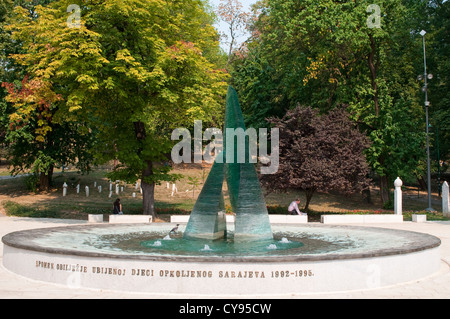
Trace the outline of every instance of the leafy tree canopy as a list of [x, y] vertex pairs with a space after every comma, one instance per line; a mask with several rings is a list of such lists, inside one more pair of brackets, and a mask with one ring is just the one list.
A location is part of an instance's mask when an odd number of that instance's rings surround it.
[[[98, 132], [93, 149], [97, 162], [116, 159], [121, 163], [109, 177], [133, 182], [141, 177], [144, 194], [144, 214], [154, 214], [153, 199], [154, 184], [166, 180], [172, 180], [176, 177], [169, 174], [170, 167], [164, 164], [173, 144], [170, 138], [171, 131], [179, 126], [191, 127], [195, 118], [214, 124], [220, 122], [223, 115], [222, 99], [226, 91], [227, 73], [216, 64], [219, 47], [217, 31], [212, 27], [212, 17], [202, 1], [114, 0], [104, 2], [60, 0], [45, 7], [35, 6], [37, 20], [31, 19], [26, 8], [16, 7], [16, 20], [10, 27], [14, 38], [23, 42], [27, 52], [13, 56], [16, 61], [26, 66], [29, 73], [48, 87], [61, 100], [52, 102], [58, 107], [55, 117], [58, 121], [87, 123]], [[79, 27], [69, 27], [67, 8], [71, 3], [80, 6], [81, 17]]]

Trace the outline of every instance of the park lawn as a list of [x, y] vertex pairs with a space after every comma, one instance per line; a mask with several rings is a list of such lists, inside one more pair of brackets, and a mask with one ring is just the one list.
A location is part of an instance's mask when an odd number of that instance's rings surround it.
[[[112, 213], [112, 202], [119, 197], [125, 214], [142, 214], [142, 195], [135, 185], [121, 183], [125, 190], [116, 196], [113, 184], [113, 195], [109, 199], [109, 182], [105, 175], [107, 168], [95, 170], [83, 176], [74, 171], [58, 172], [54, 174], [53, 187], [48, 193], [34, 193], [26, 188], [26, 177], [4, 180], [0, 180], [0, 204], [7, 215], [29, 217], [61, 218], [87, 220], [87, 214], [101, 214], [108, 215]], [[210, 168], [198, 165], [192, 165], [174, 169], [173, 173], [182, 174], [183, 178], [176, 183], [177, 191], [172, 195], [172, 184], [163, 183], [155, 188], [155, 205], [160, 221], [168, 221], [171, 214], [189, 214], [208, 175]], [[315, 194], [310, 205], [309, 217], [310, 221], [320, 221], [320, 214], [365, 214], [369, 213], [382, 214], [392, 214], [393, 210], [383, 210], [375, 189], [372, 193], [373, 203], [369, 204], [359, 194], [348, 196], [331, 193], [319, 193]], [[299, 196], [302, 202], [300, 206], [304, 203], [305, 197], [302, 192], [292, 191], [294, 192], [266, 194], [265, 199], [270, 214], [286, 214], [289, 203]], [[447, 220], [440, 212], [434, 213], [422, 212], [425, 206], [424, 202], [413, 200], [404, 200], [404, 220], [410, 220], [413, 213], [427, 213], [427, 220]], [[231, 211], [225, 182], [224, 191], [227, 211]], [[62, 197], [63, 182], [68, 184], [67, 196]], [[199, 183], [198, 188], [193, 190], [192, 178], [197, 179]], [[102, 194], [94, 186], [94, 182], [102, 186]], [[80, 193], [76, 194], [76, 186], [80, 182]], [[89, 198], [85, 192], [85, 186], [89, 186]], [[134, 199], [132, 193], [137, 194]]]
[[[118, 196], [114, 193], [115, 188], [113, 184], [113, 195], [109, 199], [109, 180], [105, 177], [106, 169], [92, 171], [84, 176], [75, 172], [54, 173], [52, 189], [48, 192], [35, 193], [26, 188], [26, 177], [20, 177], [13, 179], [0, 180], [0, 202], [6, 214], [15, 216], [82, 219], [87, 219], [87, 214], [112, 214], [112, 203], [116, 198], [120, 198], [125, 214], [142, 214], [142, 193], [132, 185], [123, 183], [119, 184], [125, 188]], [[176, 183], [178, 190], [172, 198], [172, 183], [167, 189], [167, 183], [156, 186], [155, 196], [157, 212], [161, 214], [167, 213], [172, 214], [178, 213], [188, 214], [193, 208], [200, 189], [193, 190], [193, 186], [189, 184], [188, 177], [197, 177], [201, 188], [203, 179], [206, 179], [209, 169], [195, 168], [197, 169], [184, 169], [174, 170], [174, 173], [183, 174], [184, 178]], [[67, 196], [63, 197], [62, 192], [64, 181], [68, 184]], [[94, 182], [102, 186], [102, 193], [99, 193], [98, 189], [94, 187]], [[86, 197], [85, 186], [89, 186], [89, 197]], [[80, 193], [76, 194], [76, 186], [80, 182]], [[136, 197], [131, 196], [136, 192]]]

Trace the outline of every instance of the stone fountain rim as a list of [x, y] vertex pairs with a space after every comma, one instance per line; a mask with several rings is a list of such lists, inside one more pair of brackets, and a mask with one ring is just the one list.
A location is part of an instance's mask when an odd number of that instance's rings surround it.
[[[169, 256], [165, 255], [157, 256], [106, 253], [100, 252], [93, 252], [47, 247], [42, 247], [32, 242], [37, 236], [41, 236], [53, 232], [72, 229], [103, 228], [142, 226], [142, 224], [94, 224], [92, 225], [83, 225], [43, 228], [19, 231], [13, 232], [3, 236], [2, 241], [5, 245], [16, 248], [38, 252], [54, 254], [98, 258], [107, 258], [129, 260], [173, 262], [200, 262], [221, 263], [225, 262], [236, 263], [269, 263], [292, 262], [308, 262], [370, 258], [398, 255], [413, 253], [435, 248], [441, 246], [441, 240], [433, 235], [405, 230], [400, 230], [385, 228], [360, 226], [309, 224], [296, 226], [303, 228], [335, 228], [361, 230], [374, 231], [384, 233], [392, 233], [408, 235], [413, 238], [413, 242], [406, 247], [396, 248], [379, 249], [367, 252], [340, 254], [333, 253], [320, 255], [304, 254], [306, 255], [285, 256], [281, 255], [273, 256], [251, 256], [247, 257], [243, 256], [236, 257], [232, 256], [185, 256], [179, 255]], [[159, 223], [157, 224], [149, 224], [149, 226], [166, 226], [171, 223]], [[291, 225], [288, 227], [297, 227]]]

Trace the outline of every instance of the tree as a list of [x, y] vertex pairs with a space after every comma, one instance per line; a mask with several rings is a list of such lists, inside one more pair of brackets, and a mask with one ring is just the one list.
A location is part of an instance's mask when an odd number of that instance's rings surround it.
[[187, 184], [192, 186], [193, 188], [193, 200], [195, 196], [195, 189], [199, 187], [200, 182], [198, 178], [199, 177], [190, 177], [189, 175], [188, 179]]
[[66, 9], [74, 1], [60, 1], [47, 7], [36, 7], [38, 23], [34, 23], [27, 17], [26, 10], [17, 9], [18, 16], [13, 28], [13, 35], [23, 41], [27, 50], [26, 54], [16, 55], [15, 59], [26, 65], [33, 76], [48, 82], [51, 89], [62, 97], [58, 104], [58, 116], [62, 121], [87, 124], [99, 131], [92, 148], [97, 164], [115, 159], [120, 163], [108, 177], [133, 183], [140, 178], [143, 191], [143, 212], [156, 217], [154, 206], [154, 187], [163, 181], [172, 181], [180, 176], [170, 174], [169, 156], [173, 143], [170, 138], [172, 130], [180, 126], [191, 127], [195, 118], [210, 122], [219, 121], [223, 115], [221, 99], [225, 94], [227, 74], [207, 59], [218, 51], [211, 48], [218, 47], [218, 34], [210, 24], [212, 20], [201, 0], [189, 1], [185, 0], [164, 2], [153, 0], [115, 0], [107, 2], [78, 1], [82, 15], [79, 28], [68, 28]]
[[65, 122], [59, 122], [55, 115], [57, 111], [55, 105], [62, 97], [49, 89], [46, 82], [42, 82], [38, 79], [29, 80], [26, 76], [18, 87], [13, 83], [4, 82], [2, 86], [6, 87], [8, 93], [6, 100], [14, 106], [14, 111], [9, 114], [9, 123], [5, 140], [8, 146], [8, 156], [11, 160], [13, 168], [12, 172], [16, 174], [23, 171], [30, 171], [38, 177], [36, 186], [41, 190], [50, 190], [54, 168], [64, 165], [74, 164], [79, 170], [84, 172], [89, 171], [92, 158], [88, 151], [94, 136], [93, 132], [88, 130], [83, 123]]
[[[2, 42], [2, 86], [5, 90], [5, 96], [2, 101], [3, 111], [1, 118], [2, 126], [4, 130], [4, 141], [7, 148], [7, 156], [11, 161], [13, 168], [12, 173], [16, 174], [24, 171], [31, 172], [36, 175], [36, 185], [32, 185], [33, 189], [48, 190], [51, 185], [52, 177], [54, 168], [73, 163], [80, 171], [89, 171], [92, 157], [88, 152], [95, 130], [89, 130], [84, 122], [77, 123], [61, 121], [58, 115], [58, 104], [63, 96], [53, 90], [51, 82], [42, 77], [30, 77], [27, 73], [27, 67], [20, 64], [20, 60], [13, 59], [26, 51], [21, 40], [10, 36], [11, 26], [5, 25], [1, 33], [6, 36]], [[36, 21], [36, 13], [35, 8], [37, 4], [47, 4], [52, 1], [44, 0], [25, 2], [17, 0], [14, 4], [24, 5], [24, 14], [31, 21]], [[47, 45], [46, 49], [51, 50]]]
[[[382, 202], [389, 201], [389, 189], [397, 176], [404, 178], [412, 177], [415, 173], [424, 174], [420, 168], [425, 158], [424, 112], [418, 94], [420, 88], [416, 80], [417, 75], [415, 69], [420, 57], [415, 49], [418, 41], [411, 18], [421, 9], [412, 1], [395, 0], [378, 1], [379, 15], [369, 10], [371, 1], [285, 0], [268, 0], [260, 3], [260, 15], [251, 27], [257, 31], [248, 46], [249, 53], [243, 60], [236, 60], [233, 75], [233, 83], [243, 99], [243, 113], [251, 114], [247, 120], [255, 120], [257, 125], [261, 125], [264, 114], [280, 116], [300, 103], [327, 112], [341, 105], [348, 105], [347, 111], [360, 128], [372, 141], [371, 147], [366, 151], [370, 166], [379, 176]], [[380, 25], [369, 23], [374, 15], [379, 18]], [[394, 131], [400, 133], [390, 135]]]
[[[8, 60], [8, 56], [10, 52], [12, 44], [11, 42], [10, 35], [5, 29], [4, 27], [7, 23], [7, 19], [10, 11], [11, 11], [13, 6], [11, 1], [7, 0], [1, 0], [0, 3], [0, 83], [11, 79], [10, 78], [7, 66], [9, 61]], [[0, 145], [4, 143], [6, 134], [6, 129], [9, 122], [7, 116], [9, 109], [7, 104], [4, 98], [6, 94], [4, 90], [0, 90]]]
[[[441, 171], [447, 170], [449, 166], [450, 156], [450, 62], [448, 58], [450, 54], [450, 35], [448, 31], [450, 27], [450, 2], [441, 0], [434, 0], [422, 10], [422, 14], [418, 16], [418, 25], [427, 31], [426, 37], [427, 55], [427, 62], [428, 72], [433, 74], [433, 79], [428, 82], [429, 90], [429, 99], [431, 103], [430, 110], [430, 123], [433, 125], [429, 132], [432, 134], [431, 155], [432, 160], [438, 159], [438, 154], [441, 161], [447, 164], [441, 165]], [[418, 63], [417, 74], [423, 74], [423, 63]], [[421, 49], [420, 42], [419, 49]], [[433, 168], [437, 166], [433, 165]]]
[[[228, 24], [229, 28], [229, 35], [230, 37], [228, 55], [227, 66], [229, 66], [233, 59], [233, 53], [236, 48], [236, 42], [239, 37], [244, 35], [246, 31], [248, 20], [249, 22], [249, 14], [242, 11], [242, 3], [238, 0], [221, 0], [218, 10], [219, 17]], [[228, 35], [224, 34], [227, 39]]]
[[369, 145], [369, 141], [355, 126], [344, 109], [340, 108], [320, 116], [318, 111], [311, 108], [298, 106], [296, 109], [288, 111], [282, 119], [270, 117], [269, 122], [280, 129], [280, 164], [278, 172], [273, 175], [262, 175], [261, 180], [269, 191], [279, 190], [284, 191], [293, 189], [305, 191], [306, 195], [305, 211], [309, 207], [313, 194], [317, 191], [324, 192], [334, 190], [347, 194], [363, 191], [369, 187], [368, 166], [363, 152]]

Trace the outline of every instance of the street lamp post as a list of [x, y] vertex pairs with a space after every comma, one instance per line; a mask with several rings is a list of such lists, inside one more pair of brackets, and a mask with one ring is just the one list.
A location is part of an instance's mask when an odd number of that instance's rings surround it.
[[438, 192], [439, 198], [441, 195], [441, 175], [440, 166], [441, 166], [440, 162], [440, 158], [439, 141], [439, 126], [437, 126], [436, 131], [437, 152], [438, 176]]
[[[427, 175], [428, 197], [428, 206], [427, 211], [436, 211], [432, 208], [431, 197], [431, 172], [430, 159], [429, 136], [429, 115], [428, 108], [430, 104], [428, 100], [428, 91], [427, 80], [433, 78], [432, 74], [427, 74], [426, 59], [425, 37], [426, 31], [423, 30], [419, 33], [422, 35], [423, 39], [424, 63], [424, 81], [425, 85], [423, 89], [425, 96], [426, 123], [426, 127], [427, 149]], [[420, 80], [420, 75], [419, 78]]]

